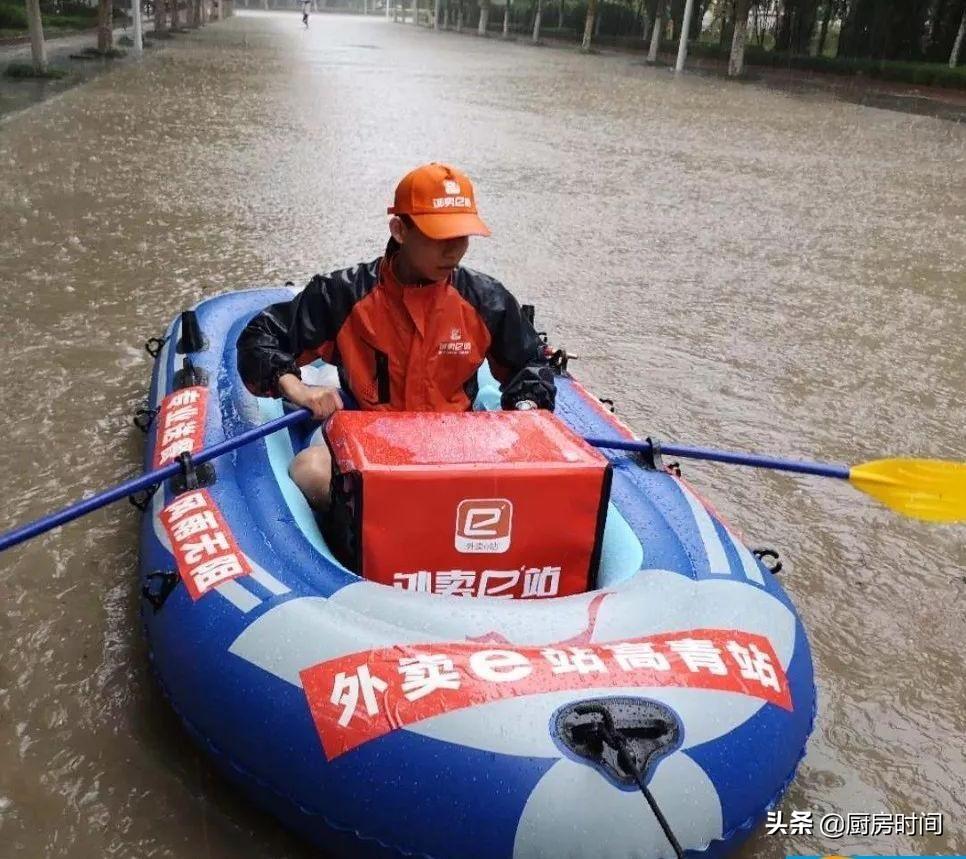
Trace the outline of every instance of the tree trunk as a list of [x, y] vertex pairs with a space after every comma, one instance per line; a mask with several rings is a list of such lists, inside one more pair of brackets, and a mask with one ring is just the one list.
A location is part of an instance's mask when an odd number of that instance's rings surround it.
[[558, 10], [558, 29], [563, 29], [565, 21], [565, 4], [566, 0], [560, 0]]
[[598, 37], [600, 34], [601, 21], [603, 16], [602, 11], [604, 3], [600, 2], [597, 10], [595, 15], [594, 28], [594, 38]]
[[734, 28], [728, 71], [729, 76], [738, 77], [743, 73], [745, 48], [747, 37], [747, 31], [750, 0], [737, 0], [735, 9]]
[[463, 28], [464, 16], [464, 0], [458, 0], [456, 27], [456, 33], [461, 33]]
[[132, 38], [134, 55], [140, 57], [143, 53], [143, 28], [141, 4], [141, 0], [131, 0], [132, 26]]
[[764, 39], [764, 28], [759, 26], [760, 21], [759, 12], [759, 6], [757, 2], [753, 8], [752, 14], [755, 37], [759, 47], [763, 47]]
[[532, 41], [535, 43], [539, 43], [540, 28], [541, 24], [543, 0], [536, 0], [536, 8], [532, 36]]
[[100, 0], [99, 7], [97, 41], [98, 52], [105, 53], [113, 49], [113, 0]]
[[442, 29], [447, 30], [449, 27], [449, 19], [450, 9], [449, 9], [451, 0], [445, 0], [443, 8], [442, 17]]
[[433, 29], [437, 31], [440, 29], [440, 0], [434, 0], [433, 13]]
[[588, 4], [582, 43], [581, 50], [586, 52], [590, 50], [595, 20], [597, 0], [589, 0]]
[[824, 53], [828, 30], [831, 19], [833, 5], [832, 0], [826, 0], [825, 7], [821, 24], [819, 39], [816, 46], [815, 52], [812, 56], [822, 56]]
[[490, 8], [489, 0], [481, 0], [480, 5], [480, 14], [478, 26], [478, 36], [484, 36], [487, 34], [488, 21]]
[[[177, 30], [180, 26], [180, 19], [179, 0], [170, 0], [171, 14], [171, 30]], [[225, 0], [220, 0], [223, 4]]]
[[651, 36], [648, 54], [647, 62], [652, 64], [657, 62], [660, 41], [664, 24], [664, 20], [662, 16], [662, 8], [659, 4], [651, 32]]
[[679, 72], [683, 71], [687, 53], [687, 44], [693, 11], [694, 0], [686, 0], [682, 21], [675, 71]]
[[167, 29], [166, 17], [167, 17], [165, 0], [155, 0], [154, 21], [154, 33], [164, 33]]
[[40, 9], [39, 0], [26, 0], [26, 8], [28, 20], [28, 26], [31, 43], [32, 60], [34, 72], [40, 74], [46, 74], [48, 67], [48, 63]]
[[959, 56], [966, 32], [966, 8], [964, 11], [953, 47], [949, 59], [949, 67], [954, 69], [957, 65]]
[[419, 22], [419, 0], [413, 0], [412, 9], [413, 7], [413, 22], [414, 26], [418, 26]]
[[510, 0], [506, 0], [504, 10], [502, 36], [505, 40], [508, 37], [509, 33], [510, 5]]

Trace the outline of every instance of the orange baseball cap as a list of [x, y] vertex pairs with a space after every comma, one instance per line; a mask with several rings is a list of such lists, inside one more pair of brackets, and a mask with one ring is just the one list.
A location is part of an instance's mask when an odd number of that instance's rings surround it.
[[490, 231], [478, 215], [473, 185], [466, 175], [452, 166], [437, 162], [432, 162], [410, 171], [398, 184], [395, 191], [394, 205], [388, 208], [388, 214], [409, 216], [421, 232], [433, 239], [447, 239], [471, 235], [490, 236]]

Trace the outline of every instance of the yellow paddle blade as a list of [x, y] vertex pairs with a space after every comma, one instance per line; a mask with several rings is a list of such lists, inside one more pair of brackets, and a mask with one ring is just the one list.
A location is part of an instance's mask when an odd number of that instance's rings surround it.
[[877, 499], [892, 509], [909, 516], [929, 521], [946, 522], [966, 522], [966, 463], [926, 459], [883, 459], [869, 462], [850, 468], [849, 480], [855, 487]]

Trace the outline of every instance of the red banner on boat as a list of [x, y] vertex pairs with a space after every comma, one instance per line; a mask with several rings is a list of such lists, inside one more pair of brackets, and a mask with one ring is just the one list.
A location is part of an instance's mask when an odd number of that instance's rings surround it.
[[699, 629], [604, 643], [568, 646], [519, 647], [465, 642], [400, 645], [342, 656], [301, 671], [300, 677], [327, 759], [331, 760], [361, 744], [399, 728], [441, 714], [502, 699], [559, 691], [630, 687], [682, 687], [734, 692], [759, 698], [790, 711], [793, 705], [784, 670], [767, 637], [736, 630]]
[[203, 386], [194, 386], [177, 390], [168, 395], [162, 402], [155, 420], [156, 434], [153, 461], [153, 467], [158, 468], [175, 461], [181, 453], [192, 453], [201, 449], [204, 435], [209, 389]]
[[202, 489], [180, 495], [162, 510], [160, 518], [169, 538], [179, 573], [192, 599], [197, 600], [213, 587], [225, 581], [251, 573], [251, 567], [238, 546], [220, 511], [206, 490]]

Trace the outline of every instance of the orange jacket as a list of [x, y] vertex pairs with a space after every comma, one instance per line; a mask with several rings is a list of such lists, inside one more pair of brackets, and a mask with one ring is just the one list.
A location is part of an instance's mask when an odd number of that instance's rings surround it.
[[362, 409], [425, 411], [464, 411], [471, 408], [478, 389], [477, 370], [486, 359], [501, 385], [503, 407], [510, 408], [521, 399], [533, 399], [540, 407], [553, 409], [555, 388], [541, 342], [514, 298], [499, 282], [486, 275], [458, 266], [447, 281], [425, 286], [402, 286], [383, 259], [314, 278], [293, 300], [270, 306], [247, 325], [238, 340], [238, 369], [249, 391], [260, 396], [277, 396], [276, 380], [285, 373], [300, 375], [298, 367], [319, 358], [338, 366], [343, 387], [351, 391]]

